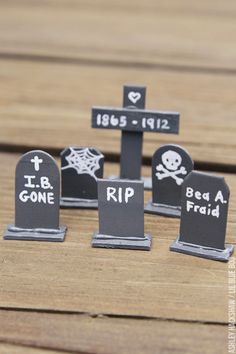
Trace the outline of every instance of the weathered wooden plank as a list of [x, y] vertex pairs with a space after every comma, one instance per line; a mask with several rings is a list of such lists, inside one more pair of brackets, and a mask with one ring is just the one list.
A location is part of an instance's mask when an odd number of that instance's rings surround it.
[[[58, 351], [50, 350], [39, 348], [34, 348], [31, 346], [28, 347], [26, 346], [17, 345], [4, 343], [0, 343], [0, 350], [1, 354], [54, 354], [58, 353]], [[67, 352], [63, 351], [64, 354], [67, 354], [65, 353]], [[77, 354], [83, 354], [81, 353], [77, 352], [79, 353]]]
[[84, 0], [63, 0], [55, 1], [49, 0], [39, 1], [12, 0], [10, 1], [1, 1], [0, 22], [0, 39], [2, 52], [59, 56], [118, 62], [126, 62], [205, 67], [231, 69], [235, 70], [236, 52], [234, 42], [236, 5], [234, 0], [229, 0], [225, 2], [210, 0], [199, 2], [192, 0], [179, 0], [172, 2], [149, 0], [144, 2], [139, 0], [112, 2], [105, 0], [97, 2]]
[[64, 351], [80, 353], [115, 354], [125, 353], [129, 354], [154, 353], [186, 353], [190, 354], [195, 353], [207, 353], [221, 354], [227, 351], [227, 326], [215, 325], [210, 325], [195, 323], [182, 323], [173, 321], [153, 320], [146, 320], [111, 318], [102, 317], [98, 318], [92, 318], [86, 315], [71, 315], [21, 312], [11, 311], [0, 311], [0, 340], [14, 342], [23, 345], [48, 348], [55, 350], [59, 349]]
[[142, 83], [147, 85], [147, 108], [154, 109], [179, 111], [181, 115], [180, 136], [150, 133], [145, 133], [144, 144], [144, 155], [151, 156], [157, 147], [165, 142], [176, 142], [187, 148], [195, 160], [203, 162], [210, 162], [235, 165], [234, 153], [236, 146], [236, 122], [235, 118], [236, 106], [234, 91], [236, 91], [236, 77], [204, 75], [190, 75], [185, 73], [141, 70], [130, 69], [103, 68], [81, 65], [65, 65], [52, 63], [5, 61], [1, 61], [0, 72], [0, 144], [57, 148], [63, 149], [66, 145], [95, 145], [105, 153], [120, 153], [120, 132], [112, 131], [91, 129], [91, 106], [96, 105], [121, 106], [122, 94], [122, 87], [124, 83]]
[[[169, 252], [169, 245], [178, 235], [179, 221], [145, 214], [146, 232], [153, 234], [153, 244], [151, 252], [142, 252], [123, 250], [92, 249], [90, 245], [93, 232], [97, 229], [97, 212], [84, 210], [61, 210], [61, 222], [69, 227], [65, 243], [54, 243], [11, 241], [5, 241], [0, 237], [0, 308], [17, 308], [59, 310], [78, 312], [86, 312], [92, 314], [105, 314], [145, 316], [149, 317], [227, 323], [227, 275], [228, 269], [226, 264]], [[2, 232], [6, 224], [12, 221], [14, 217], [13, 204], [14, 184], [13, 180], [14, 168], [17, 158], [15, 154], [1, 154], [0, 186], [2, 186], [1, 199], [2, 210], [0, 223]], [[235, 231], [236, 179], [235, 175], [225, 175], [232, 189], [232, 194], [227, 241], [235, 243]], [[106, 166], [106, 173], [111, 172], [116, 173], [117, 165], [111, 164]], [[145, 195], [146, 201], [150, 196], [150, 192]]]

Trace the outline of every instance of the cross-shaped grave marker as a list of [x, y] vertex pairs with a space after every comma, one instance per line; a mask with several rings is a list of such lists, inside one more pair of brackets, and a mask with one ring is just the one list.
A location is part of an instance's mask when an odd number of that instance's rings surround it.
[[154, 132], [170, 134], [178, 134], [179, 130], [179, 113], [175, 112], [154, 111], [146, 110], [145, 105], [146, 87], [142, 86], [129, 86], [125, 85], [123, 92], [123, 108], [97, 107], [92, 107], [92, 128], [107, 129], [118, 129], [122, 131], [121, 148], [120, 173], [120, 178], [125, 179], [134, 179], [139, 180], [141, 177], [142, 155], [143, 132]]

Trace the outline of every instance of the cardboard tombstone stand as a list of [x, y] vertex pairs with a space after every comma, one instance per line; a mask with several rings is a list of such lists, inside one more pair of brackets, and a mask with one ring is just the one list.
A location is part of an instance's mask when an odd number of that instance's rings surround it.
[[150, 250], [151, 246], [151, 236], [144, 233], [144, 214], [143, 210], [144, 196], [144, 186], [142, 181], [120, 180], [113, 180], [106, 179], [102, 180], [98, 180], [98, 200], [99, 222], [99, 231], [94, 234], [92, 241], [92, 247], [118, 248], [122, 248], [140, 250]]
[[[146, 87], [142, 86], [129, 86], [125, 85], [123, 92], [123, 108], [95, 107], [92, 108], [92, 128], [105, 129], [114, 129], [122, 131], [121, 148], [120, 175], [120, 179], [141, 180], [142, 151], [143, 137], [143, 132], [147, 132], [171, 134], [178, 134], [179, 130], [179, 113], [173, 112], [151, 111], [145, 109], [145, 105]], [[150, 178], [142, 178], [144, 181], [144, 187], [150, 189], [151, 187], [151, 182]]]
[[63, 241], [65, 236], [66, 230], [66, 226], [59, 226], [59, 211], [60, 189], [60, 176], [59, 169], [54, 159], [48, 153], [38, 150], [25, 153], [20, 159], [16, 167], [15, 184], [15, 224], [8, 225], [4, 234], [4, 239], [25, 240], [56, 241]]
[[186, 177], [193, 169], [193, 161], [187, 151], [180, 146], [173, 144], [168, 144], [160, 147], [154, 154], [152, 160], [152, 199], [145, 207], [145, 213], [158, 214], [171, 217], [180, 217], [181, 213], [181, 187], [183, 182]]
[[192, 171], [186, 178], [182, 185], [182, 200], [181, 204], [182, 208], [181, 216], [180, 231], [179, 235], [174, 243], [170, 247], [171, 251], [179, 252], [210, 259], [222, 261], [227, 261], [233, 252], [233, 245], [225, 245], [225, 236], [226, 232], [229, 197], [229, 189], [223, 177], [211, 175], [206, 173]]
[[95, 209], [98, 207], [97, 194], [97, 179], [103, 177], [103, 173], [104, 157], [98, 149], [91, 147], [68, 147], [61, 152], [61, 168], [62, 190], [60, 205], [64, 208], [90, 208]]

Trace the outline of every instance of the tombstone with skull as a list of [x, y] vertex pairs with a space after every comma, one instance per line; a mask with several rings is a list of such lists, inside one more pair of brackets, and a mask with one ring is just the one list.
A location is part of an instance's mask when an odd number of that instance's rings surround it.
[[193, 162], [187, 151], [180, 146], [173, 144], [162, 145], [154, 154], [152, 161], [152, 199], [145, 208], [145, 212], [164, 215], [172, 217], [180, 217], [181, 211], [181, 187], [185, 177], [193, 170]]

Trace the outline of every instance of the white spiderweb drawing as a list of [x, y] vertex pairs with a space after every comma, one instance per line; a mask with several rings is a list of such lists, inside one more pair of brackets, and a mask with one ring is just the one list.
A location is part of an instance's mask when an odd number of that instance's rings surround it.
[[65, 166], [60, 169], [64, 170], [67, 169], [72, 168], [76, 170], [78, 174], [88, 174], [92, 177], [96, 179], [97, 178], [95, 174], [96, 171], [100, 169], [100, 167], [99, 162], [102, 157], [103, 159], [103, 155], [97, 155], [91, 152], [92, 151], [88, 148], [81, 148], [77, 150], [73, 148], [70, 148], [70, 154], [64, 158], [68, 161], [68, 165]]

